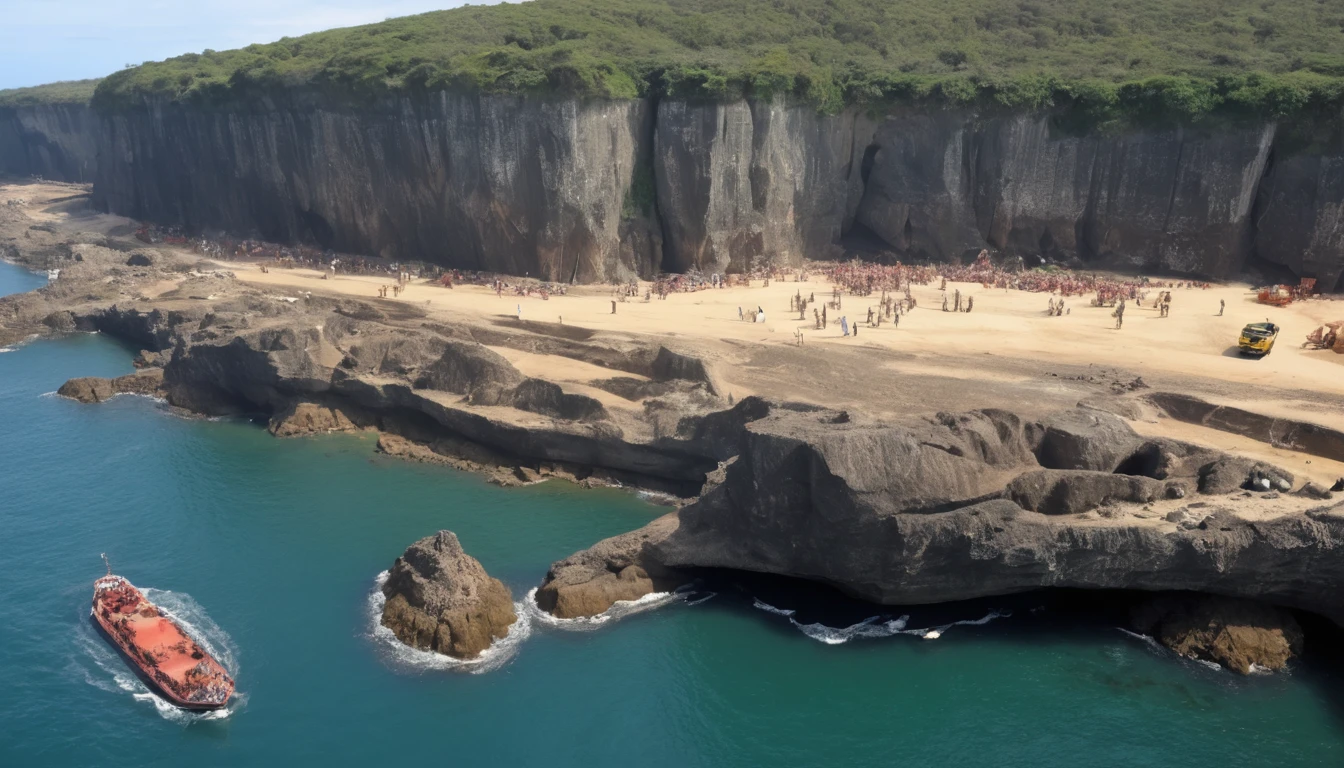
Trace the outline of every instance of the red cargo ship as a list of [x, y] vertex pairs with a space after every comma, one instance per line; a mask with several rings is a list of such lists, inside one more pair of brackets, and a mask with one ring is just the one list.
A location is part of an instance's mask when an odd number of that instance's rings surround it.
[[126, 579], [111, 574], [110, 567], [107, 575], [94, 582], [92, 618], [129, 660], [142, 678], [171, 704], [184, 709], [202, 711], [224, 708], [234, 691], [234, 682], [223, 667]]

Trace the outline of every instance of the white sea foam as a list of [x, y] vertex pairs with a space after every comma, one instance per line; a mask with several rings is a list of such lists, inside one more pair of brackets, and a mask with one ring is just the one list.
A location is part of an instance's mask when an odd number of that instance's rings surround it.
[[[81, 622], [77, 643], [83, 659], [92, 662], [93, 668], [84, 663], [75, 662], [85, 682], [104, 691], [129, 693], [135, 700], [151, 704], [158, 714], [166, 720], [182, 725], [228, 718], [247, 704], [247, 693], [236, 690], [227, 707], [207, 712], [191, 712], [175, 706], [149, 688], [134, 672], [116, 649], [97, 631], [90, 619]], [[146, 588], [141, 591], [225, 668], [236, 681], [239, 670], [237, 647], [232, 640], [188, 594]]]
[[895, 619], [885, 620], [880, 616], [874, 616], [856, 624], [842, 628], [832, 628], [819, 623], [805, 624], [799, 622], [790, 615], [789, 621], [804, 634], [811, 638], [830, 645], [836, 645], [845, 643], [856, 638], [869, 638], [890, 637], [904, 632], [909, 617], [904, 615]]
[[655, 491], [641, 490], [636, 493], [636, 497], [643, 501], [653, 504], [663, 506], [676, 506], [679, 501], [678, 497], [670, 494]]
[[8, 353], [12, 352], [17, 351], [17, 347], [0, 347], [0, 353]]
[[791, 609], [783, 609], [753, 598], [753, 607], [768, 613], [785, 617], [806, 636], [828, 645], [839, 645], [857, 638], [878, 638], [899, 635], [909, 635], [931, 640], [940, 638], [952, 627], [962, 625], [983, 625], [999, 618], [1010, 617], [1011, 613], [993, 611], [978, 619], [957, 621], [933, 627], [907, 629], [909, 616], [905, 615], [892, 619], [876, 616], [870, 617], [858, 623], [845, 627], [832, 627], [819, 623], [803, 623], [794, 618], [796, 612]]
[[464, 660], [433, 652], [411, 648], [398, 640], [392, 630], [382, 625], [381, 618], [386, 600], [382, 588], [390, 574], [383, 570], [377, 576], [367, 601], [370, 637], [387, 653], [389, 658], [398, 665], [418, 670], [439, 670], [469, 672], [477, 674], [499, 669], [515, 656], [522, 643], [532, 632], [532, 623], [524, 602], [513, 603], [517, 618], [504, 637], [496, 640], [476, 658]]
[[788, 617], [794, 615], [795, 611], [791, 609], [782, 609], [771, 605], [762, 601], [757, 598], [753, 598], [753, 607], [772, 614]]
[[1141, 641], [1152, 650], [1159, 653], [1167, 653], [1166, 649], [1152, 637], [1147, 635], [1130, 631], [1121, 627], [1116, 627], [1117, 630], [1130, 637]]
[[686, 601], [686, 606], [694, 606], [699, 605], [712, 599], [719, 594], [716, 592], [710, 591], [703, 594], [696, 592], [691, 592], [687, 594]]
[[648, 594], [632, 601], [617, 601], [605, 612], [596, 616], [567, 619], [559, 618], [538, 607], [535, 597], [538, 589], [534, 588], [527, 593], [524, 602], [525, 609], [533, 621], [550, 627], [572, 631], [590, 631], [611, 622], [661, 607], [679, 601], [688, 602], [688, 596], [696, 593], [684, 588], [671, 592], [657, 592]]

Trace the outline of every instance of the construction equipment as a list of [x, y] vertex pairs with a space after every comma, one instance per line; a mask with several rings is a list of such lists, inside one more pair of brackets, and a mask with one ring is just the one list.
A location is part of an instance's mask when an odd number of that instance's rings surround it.
[[1256, 296], [1259, 303], [1282, 307], [1295, 301], [1310, 299], [1316, 292], [1317, 279], [1313, 278], [1301, 278], [1299, 284], [1295, 286], [1277, 284], [1260, 290]]
[[1293, 291], [1282, 285], [1274, 285], [1270, 287], [1260, 290], [1257, 296], [1258, 303], [1279, 307], [1286, 306], [1294, 301], [1294, 296]]
[[1238, 343], [1240, 353], [1244, 355], [1263, 357], [1271, 352], [1280, 329], [1277, 325], [1267, 321], [1262, 323], [1247, 324], [1242, 331]]

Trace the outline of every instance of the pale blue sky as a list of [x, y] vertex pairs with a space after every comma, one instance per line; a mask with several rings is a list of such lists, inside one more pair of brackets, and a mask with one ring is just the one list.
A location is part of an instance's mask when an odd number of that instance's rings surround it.
[[[466, 4], [463, 0], [0, 0], [0, 89], [104, 76], [125, 66], [208, 49], [224, 50], [335, 27], [354, 25]], [[475, 0], [476, 5], [490, 0]]]

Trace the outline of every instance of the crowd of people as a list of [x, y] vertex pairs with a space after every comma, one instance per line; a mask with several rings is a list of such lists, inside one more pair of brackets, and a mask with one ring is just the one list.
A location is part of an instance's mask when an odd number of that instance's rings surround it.
[[1051, 294], [1062, 297], [1095, 295], [1093, 302], [1099, 306], [1113, 306], [1120, 299], [1139, 300], [1149, 289], [1184, 288], [1209, 289], [1210, 283], [1188, 280], [1175, 282], [1154, 280], [1144, 277], [1125, 278], [1061, 270], [1024, 270], [994, 264], [985, 250], [971, 265], [942, 264], [938, 265], [885, 265], [854, 261], [813, 266], [831, 283], [852, 295], [867, 296], [883, 291], [899, 291], [910, 285], [928, 285], [941, 278], [943, 288], [947, 281], [981, 284], [985, 288], [1011, 289]]

